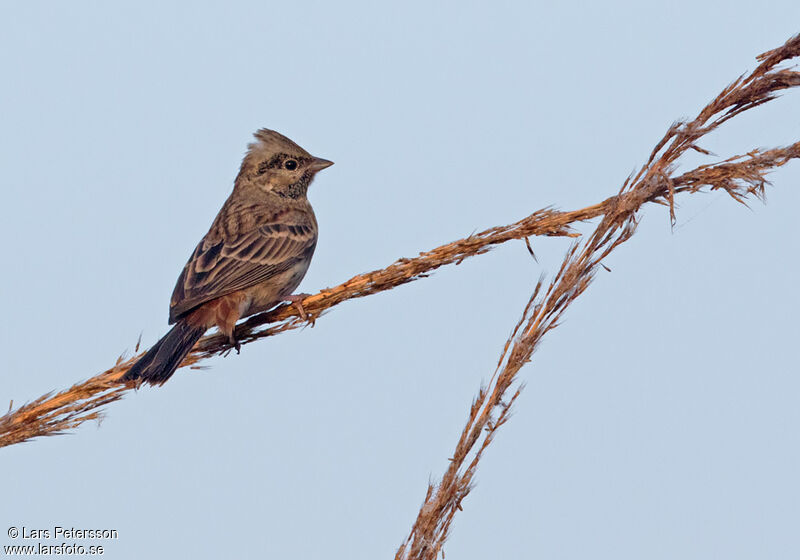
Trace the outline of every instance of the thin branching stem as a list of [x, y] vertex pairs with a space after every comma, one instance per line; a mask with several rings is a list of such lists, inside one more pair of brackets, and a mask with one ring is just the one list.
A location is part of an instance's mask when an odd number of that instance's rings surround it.
[[481, 387], [469, 411], [468, 418], [447, 469], [439, 482], [430, 484], [411, 532], [397, 551], [396, 560], [432, 560], [442, 553], [455, 514], [470, 491], [479, 460], [501, 426], [508, 420], [511, 409], [524, 386], [516, 380], [518, 372], [529, 361], [545, 334], [557, 326], [561, 315], [588, 287], [605, 257], [635, 234], [638, 212], [648, 201], [669, 205], [670, 221], [675, 222], [675, 196], [680, 193], [693, 193], [705, 189], [723, 189], [736, 201], [745, 203], [748, 198], [763, 198], [767, 173], [800, 156], [800, 142], [787, 147], [763, 151], [756, 150], [715, 163], [701, 166], [681, 175], [673, 176], [679, 158], [689, 150], [710, 154], [696, 143], [705, 135], [736, 115], [772, 100], [778, 91], [800, 85], [800, 74], [790, 70], [775, 70], [777, 65], [800, 54], [800, 36], [791, 39], [783, 46], [758, 57], [763, 62], [748, 76], [739, 78], [726, 88], [690, 122], [675, 123], [655, 146], [646, 164], [624, 183], [617, 195], [594, 207], [601, 219], [593, 232], [568, 250], [559, 269], [544, 290], [541, 279], [537, 284], [529, 301], [501, 352], [497, 368], [487, 387]]

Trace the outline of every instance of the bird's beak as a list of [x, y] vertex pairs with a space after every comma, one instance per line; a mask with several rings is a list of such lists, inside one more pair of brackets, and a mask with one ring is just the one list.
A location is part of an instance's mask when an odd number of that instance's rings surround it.
[[312, 172], [318, 172], [334, 164], [334, 162], [325, 159], [314, 157], [308, 167]]

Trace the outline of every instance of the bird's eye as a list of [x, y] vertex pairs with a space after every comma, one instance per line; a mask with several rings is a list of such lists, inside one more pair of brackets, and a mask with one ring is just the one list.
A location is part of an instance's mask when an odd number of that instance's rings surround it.
[[290, 159], [284, 162], [284, 168], [291, 171], [295, 170], [298, 166], [298, 162], [296, 160]]

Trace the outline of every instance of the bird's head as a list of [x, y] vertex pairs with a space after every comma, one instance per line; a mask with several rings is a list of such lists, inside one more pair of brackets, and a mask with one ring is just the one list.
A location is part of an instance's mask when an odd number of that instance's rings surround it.
[[243, 160], [237, 183], [244, 182], [255, 186], [261, 190], [275, 194], [281, 197], [294, 199], [306, 196], [307, 190], [316, 173], [332, 165], [331, 161], [313, 156], [290, 139], [273, 130], [261, 129], [254, 134], [256, 141], [248, 145], [248, 151]]

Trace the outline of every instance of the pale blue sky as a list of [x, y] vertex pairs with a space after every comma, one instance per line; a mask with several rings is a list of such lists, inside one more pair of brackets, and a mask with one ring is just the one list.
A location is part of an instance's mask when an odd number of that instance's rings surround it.
[[[675, 119], [693, 115], [735, 77], [754, 67], [754, 57], [800, 31], [797, 2], [555, 3], [141, 2], [125, 7], [99, 2], [6, 2], [0, 8], [0, 162], [5, 210], [0, 226], [6, 264], [0, 281], [2, 402], [29, 400], [104, 370], [142, 334], [146, 345], [165, 332], [169, 297], [180, 269], [229, 192], [242, 154], [257, 127], [275, 128], [336, 165], [320, 175], [309, 193], [321, 227], [319, 246], [301, 290], [311, 292], [484, 228], [514, 221], [541, 207], [578, 208], [613, 194]], [[767, 205], [740, 206], [719, 193], [681, 199], [674, 231], [662, 206], [646, 209], [638, 235], [609, 259], [608, 266], [522, 372], [527, 385], [512, 418], [489, 449], [445, 550], [448, 558], [679, 559], [800, 557], [800, 471], [797, 266], [800, 165], [774, 173]], [[341, 305], [311, 328], [247, 345], [240, 356], [213, 359], [207, 371], [182, 371], [161, 390], [143, 390], [110, 407], [104, 421], [61, 436], [2, 449], [1, 545], [11, 544], [6, 527], [109, 527], [119, 530], [120, 540], [104, 543], [109, 558], [391, 558], [414, 520], [429, 478], [442, 474], [477, 389], [489, 374], [540, 273], [554, 273], [568, 241], [536, 239], [537, 264], [519, 242], [386, 293]], [[800, 92], [732, 121], [702, 144], [722, 156], [800, 139]]]

